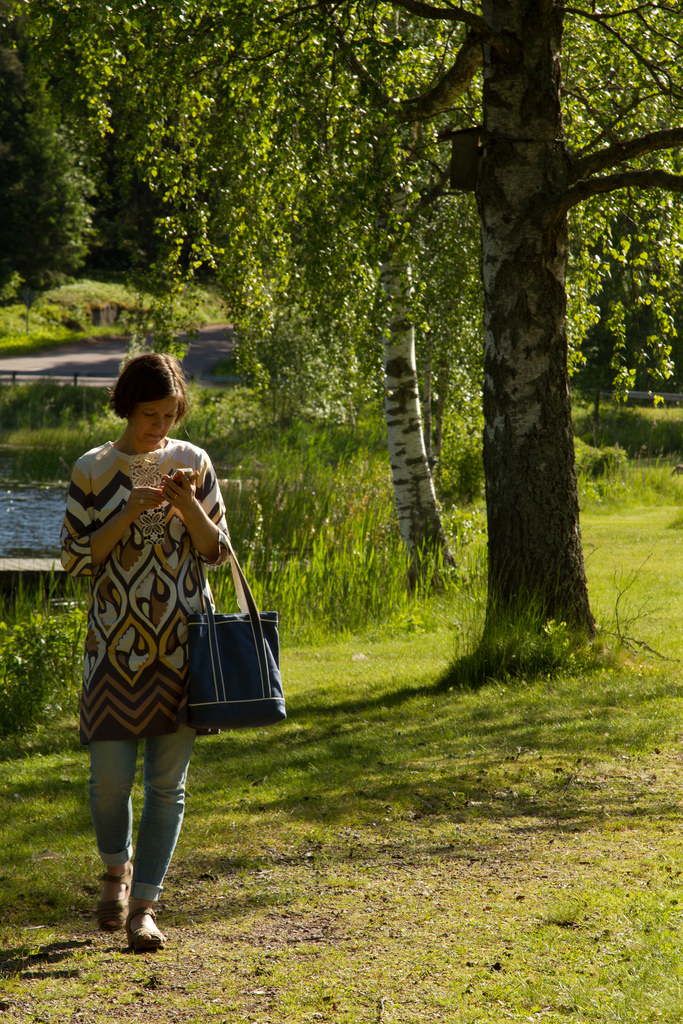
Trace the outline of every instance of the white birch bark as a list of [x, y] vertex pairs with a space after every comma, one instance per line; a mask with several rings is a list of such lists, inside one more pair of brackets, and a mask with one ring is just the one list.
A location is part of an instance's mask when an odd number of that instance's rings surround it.
[[401, 536], [415, 566], [423, 546], [441, 548], [446, 564], [453, 563], [441, 522], [437, 501], [424, 443], [415, 352], [414, 328], [409, 312], [411, 288], [409, 267], [392, 253], [381, 269], [381, 282], [390, 307], [390, 318], [384, 340], [385, 408], [388, 442], [395, 498]]

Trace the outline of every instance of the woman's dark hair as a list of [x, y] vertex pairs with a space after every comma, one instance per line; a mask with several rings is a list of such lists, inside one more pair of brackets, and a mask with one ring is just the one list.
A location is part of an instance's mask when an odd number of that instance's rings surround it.
[[131, 415], [138, 404], [142, 402], [152, 402], [173, 396], [178, 398], [178, 408], [175, 423], [180, 422], [188, 412], [189, 406], [184, 375], [178, 360], [171, 355], [158, 353], [144, 353], [129, 360], [121, 371], [113, 388], [110, 393], [110, 405], [119, 417], [126, 419]]

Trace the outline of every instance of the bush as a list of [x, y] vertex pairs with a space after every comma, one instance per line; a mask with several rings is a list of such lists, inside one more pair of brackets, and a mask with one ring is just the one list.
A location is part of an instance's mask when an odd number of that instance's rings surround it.
[[10, 626], [0, 621], [0, 737], [27, 731], [37, 723], [66, 711], [75, 712], [80, 688], [85, 612], [77, 607], [58, 615], [32, 612], [29, 617]]
[[354, 423], [363, 403], [373, 394], [372, 374], [361, 363], [355, 351], [352, 334], [340, 324], [328, 323], [324, 325], [315, 322], [311, 316], [295, 306], [275, 306], [270, 319], [263, 317], [257, 326], [242, 325], [239, 333], [240, 341], [237, 351], [237, 365], [242, 373], [246, 373], [250, 382], [267, 391], [272, 418], [284, 427], [302, 419], [331, 423]]
[[483, 445], [483, 415], [477, 410], [471, 410], [464, 414], [455, 409], [450, 409], [445, 418], [443, 442], [441, 454], [435, 473], [435, 478], [439, 496], [446, 505], [455, 502], [472, 502], [481, 496], [484, 484]]
[[577, 474], [583, 474], [595, 478], [612, 474], [627, 465], [627, 454], [618, 445], [598, 448], [592, 446], [581, 439], [574, 438], [576, 467]]

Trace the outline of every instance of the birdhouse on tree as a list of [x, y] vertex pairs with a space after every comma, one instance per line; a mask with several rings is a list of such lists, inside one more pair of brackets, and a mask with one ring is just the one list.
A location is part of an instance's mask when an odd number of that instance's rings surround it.
[[440, 133], [439, 139], [450, 139], [452, 147], [450, 169], [450, 191], [474, 191], [476, 187], [478, 172], [482, 154], [481, 136], [482, 132], [481, 125], [477, 127], [459, 130], [450, 130]]

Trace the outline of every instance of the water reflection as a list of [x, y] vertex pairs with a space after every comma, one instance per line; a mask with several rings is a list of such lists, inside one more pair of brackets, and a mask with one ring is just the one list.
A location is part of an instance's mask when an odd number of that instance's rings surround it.
[[34, 485], [14, 485], [8, 489], [6, 485], [0, 489], [0, 557], [59, 557], [59, 537], [66, 501], [66, 487]]

